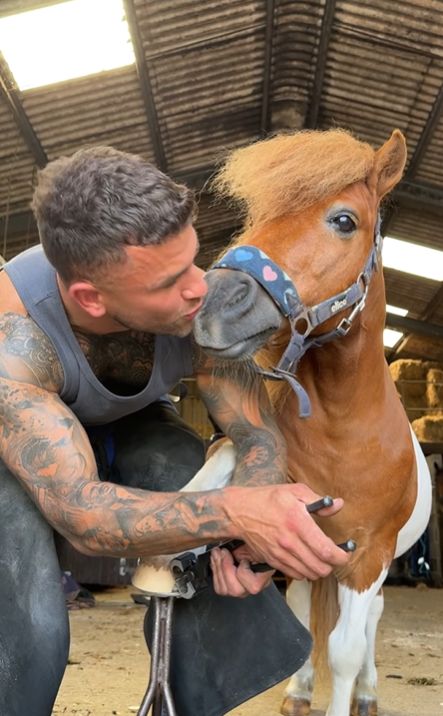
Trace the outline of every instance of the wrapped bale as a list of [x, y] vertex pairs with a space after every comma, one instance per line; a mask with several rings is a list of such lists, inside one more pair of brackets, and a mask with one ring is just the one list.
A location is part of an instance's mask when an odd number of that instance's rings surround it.
[[436, 414], [423, 416], [417, 419], [412, 422], [412, 428], [417, 438], [421, 442], [443, 443], [443, 411]]
[[427, 410], [426, 382], [428, 367], [423, 361], [410, 359], [400, 359], [390, 364], [389, 369], [409, 419], [412, 421], [426, 414]]

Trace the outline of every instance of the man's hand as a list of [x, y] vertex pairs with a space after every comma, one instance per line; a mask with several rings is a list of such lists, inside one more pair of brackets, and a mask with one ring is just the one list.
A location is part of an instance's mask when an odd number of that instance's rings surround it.
[[214, 548], [211, 553], [211, 567], [213, 574], [213, 582], [216, 593], [223, 596], [242, 597], [259, 593], [270, 584], [275, 571], [271, 569], [265, 572], [255, 573], [251, 570], [251, 564], [247, 559], [242, 558], [237, 566], [233, 556], [227, 549]]
[[[274, 485], [252, 488], [238, 488], [233, 486], [226, 489], [228, 500], [228, 515], [237, 528], [235, 536], [245, 541], [254, 562], [265, 562], [291, 578], [312, 580], [329, 575], [335, 568], [343, 566], [348, 562], [350, 555], [337, 546], [321, 529], [307, 510], [306, 505], [321, 498], [303, 483], [289, 485]], [[331, 517], [343, 507], [343, 500], [337, 498], [330, 507], [320, 510], [317, 514], [322, 517]]]

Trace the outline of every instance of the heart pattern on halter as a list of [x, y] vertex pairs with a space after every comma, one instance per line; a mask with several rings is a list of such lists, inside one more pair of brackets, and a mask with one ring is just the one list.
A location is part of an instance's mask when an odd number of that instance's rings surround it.
[[265, 281], [270, 282], [276, 281], [278, 277], [277, 273], [273, 270], [271, 266], [267, 265], [263, 268], [263, 277]]
[[254, 246], [246, 245], [232, 248], [226, 252], [218, 262], [213, 265], [211, 269], [227, 268], [242, 271], [252, 276], [271, 296], [285, 316], [289, 316], [299, 302], [298, 294], [290, 278], [266, 253]]
[[248, 261], [253, 258], [253, 253], [243, 248], [239, 248], [235, 250], [235, 256], [237, 261], [242, 262]]

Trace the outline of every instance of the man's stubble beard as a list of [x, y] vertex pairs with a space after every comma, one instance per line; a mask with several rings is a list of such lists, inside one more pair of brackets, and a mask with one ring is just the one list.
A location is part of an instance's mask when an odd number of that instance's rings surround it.
[[171, 335], [183, 338], [191, 334], [193, 326], [193, 321], [188, 321], [181, 325], [179, 320], [169, 326], [151, 327], [137, 325], [113, 314], [111, 317], [113, 321], [125, 330], [157, 335]]

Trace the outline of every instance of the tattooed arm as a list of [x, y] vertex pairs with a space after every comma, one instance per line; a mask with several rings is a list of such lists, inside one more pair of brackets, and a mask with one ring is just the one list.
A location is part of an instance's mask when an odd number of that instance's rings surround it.
[[233, 442], [236, 448], [237, 464], [233, 483], [251, 486], [282, 483], [287, 481], [286, 457], [286, 444], [275, 422], [269, 400], [261, 378], [256, 372], [252, 363], [247, 362], [214, 364], [210, 358], [200, 356], [196, 376], [200, 394], [212, 418]]
[[136, 556], [173, 552], [232, 535], [219, 493], [156, 493], [100, 482], [93, 453], [87, 435], [78, 420], [58, 396], [63, 380], [58, 358], [49, 340], [31, 319], [10, 312], [0, 317], [0, 455], [10, 470], [18, 479], [49, 523], [83, 553]]
[[[312, 501], [318, 497], [307, 488], [300, 489], [298, 485], [270, 485], [253, 488], [237, 486], [219, 490], [196, 493], [156, 493], [100, 481], [90, 443], [80, 423], [58, 396], [63, 378], [55, 351], [45, 335], [30, 318], [9, 312], [0, 317], [0, 456], [50, 524], [82, 552], [93, 555], [142, 556], [176, 552], [213, 541], [236, 538], [245, 540], [260, 558], [292, 577], [307, 576], [311, 578], [329, 573], [334, 565], [343, 563], [345, 553], [334, 546], [313, 521], [303, 506], [306, 501]], [[233, 587], [226, 583], [226, 570], [222, 570], [224, 588], [234, 595], [238, 580]], [[339, 507], [332, 506], [324, 514], [333, 514]], [[256, 415], [259, 428], [262, 421]]]

